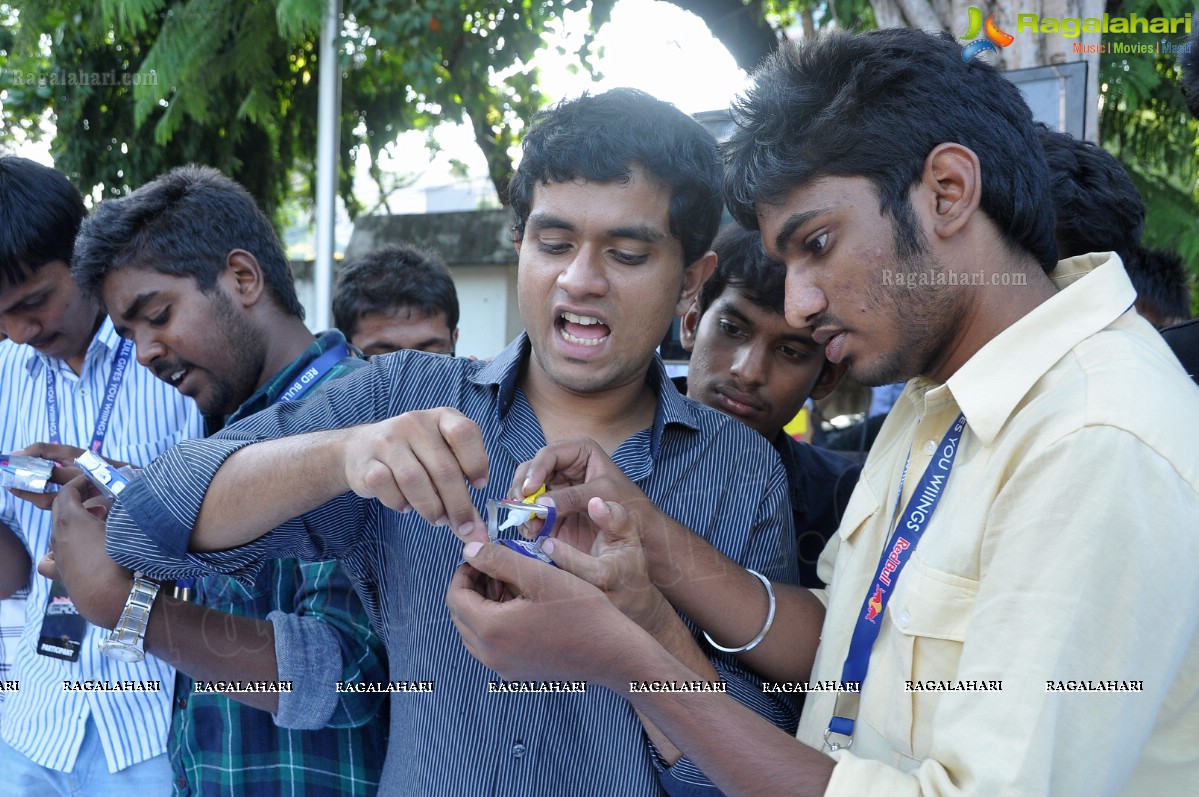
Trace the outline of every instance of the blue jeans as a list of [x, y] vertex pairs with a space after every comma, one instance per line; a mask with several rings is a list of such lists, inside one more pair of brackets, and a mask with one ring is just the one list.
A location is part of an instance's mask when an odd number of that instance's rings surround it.
[[65, 773], [40, 766], [0, 739], [0, 797], [132, 797], [155, 797], [171, 794], [171, 772], [168, 757], [164, 754], [126, 768], [116, 773], [109, 773], [102, 745], [93, 723], [89, 722], [72, 772]]

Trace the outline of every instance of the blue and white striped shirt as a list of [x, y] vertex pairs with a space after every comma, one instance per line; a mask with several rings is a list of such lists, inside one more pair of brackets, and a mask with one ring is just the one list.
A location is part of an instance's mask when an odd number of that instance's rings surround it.
[[[274, 406], [205, 441], [189, 441], [161, 456], [122, 496], [108, 519], [108, 549], [113, 558], [159, 577], [219, 572], [245, 577], [269, 557], [337, 558], [353, 579], [388, 649], [392, 681], [432, 681], [432, 693], [393, 693], [390, 740], [380, 794], [561, 795], [607, 797], [663, 794], [641, 726], [626, 700], [598, 687], [583, 693], [494, 693], [487, 688], [498, 676], [473, 659], [462, 644], [444, 606], [444, 592], [460, 557], [461, 542], [413, 513], [401, 514], [349, 493], [243, 547], [214, 554], [187, 554], [190, 532], [209, 482], [224, 459], [249, 441], [376, 421], [414, 410], [452, 405], [480, 425], [489, 457], [490, 477], [487, 488], [470, 491], [477, 507], [504, 495], [515, 468], [546, 444], [537, 418], [517, 382], [529, 354], [524, 335], [488, 364], [409, 351], [373, 358], [369, 366], [330, 384], [303, 403]], [[656, 359], [647, 378], [659, 398], [653, 426], [628, 438], [613, 459], [659, 507], [742, 564], [777, 580], [797, 582], [797, 567], [786, 479], [776, 453], [762, 437], [737, 421], [679, 396]], [[714, 659], [732, 695], [782, 726], [794, 721], [794, 712], [762, 693], [761, 682], [728, 658]]]
[[[43, 767], [71, 772], [89, 719], [95, 722], [110, 771], [117, 771], [165, 752], [170, 721], [174, 670], [151, 656], [139, 664], [120, 663], [102, 654], [96, 644], [108, 631], [88, 625], [77, 663], [39, 655], [35, 650], [52, 582], [34, 572], [26, 604], [25, 623], [16, 652], [12, 677], [19, 681], [19, 690], [8, 694], [0, 724], [0, 734], [6, 742]], [[46, 368], [53, 369], [59, 410], [59, 433], [63, 444], [87, 448], [92, 436], [119, 338], [106, 315], [88, 350], [79, 377], [63, 361], [47, 358], [29, 347], [6, 341], [0, 344], [0, 451], [6, 452], [48, 439]], [[119, 388], [101, 454], [115, 460], [145, 465], [159, 453], [185, 438], [202, 433], [202, 419], [193, 402], [132, 361]], [[51, 514], [0, 490], [0, 519], [23, 537], [35, 564], [49, 548]], [[63, 684], [90, 680], [117, 682], [162, 682], [159, 692], [68, 691]]]

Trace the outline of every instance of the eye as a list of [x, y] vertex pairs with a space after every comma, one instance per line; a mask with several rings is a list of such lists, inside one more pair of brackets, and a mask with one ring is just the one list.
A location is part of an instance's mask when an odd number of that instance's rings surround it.
[[626, 265], [640, 265], [648, 261], [648, 255], [634, 254], [617, 250], [612, 250], [611, 255], [617, 262]]
[[789, 345], [784, 345], [779, 347], [778, 352], [785, 358], [790, 360], [799, 361], [806, 359], [808, 354], [805, 350]]
[[571, 248], [569, 243], [539, 240], [538, 245], [539, 251], [552, 255], [564, 254]]
[[825, 253], [829, 245], [829, 233], [825, 231], [819, 233], [808, 239], [805, 243], [805, 249], [813, 254], [820, 255]]
[[744, 338], [746, 334], [745, 330], [738, 324], [726, 318], [719, 318], [718, 323], [719, 327], [722, 332], [729, 337], [734, 338]]
[[157, 316], [147, 318], [149, 323], [154, 326], [161, 326], [168, 322], [171, 314], [169, 305], [156, 315]]
[[44, 305], [48, 297], [48, 293], [44, 292], [28, 297], [20, 303], [18, 307], [25, 310], [34, 310]]

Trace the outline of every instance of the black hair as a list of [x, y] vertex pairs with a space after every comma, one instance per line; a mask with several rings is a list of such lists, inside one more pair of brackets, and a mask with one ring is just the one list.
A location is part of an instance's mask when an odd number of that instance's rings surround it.
[[409, 245], [390, 245], [375, 250], [344, 266], [337, 276], [333, 298], [333, 314], [335, 326], [349, 339], [356, 335], [361, 316], [371, 313], [391, 314], [407, 306], [428, 315], [444, 312], [450, 331], [457, 328], [459, 317], [459, 303], [451, 273], [438, 256]]
[[1125, 268], [1140, 300], [1165, 319], [1186, 319], [1190, 318], [1191, 295], [1186, 268], [1180, 256], [1175, 252], [1167, 250], [1158, 250], [1135, 246], [1125, 262]]
[[1189, 109], [1192, 115], [1199, 118], [1199, 10], [1193, 15], [1192, 33], [1188, 36], [1183, 46], [1183, 51], [1180, 55], [1179, 62], [1181, 70], [1181, 86]]
[[626, 181], [634, 167], [641, 167], [670, 190], [670, 232], [681, 241], [685, 267], [705, 255], [719, 226], [722, 209], [720, 190], [722, 169], [714, 138], [696, 121], [673, 106], [636, 89], [622, 88], [563, 102], [536, 115], [522, 141], [522, 157], [509, 186], [509, 200], [515, 214], [514, 235], [519, 241], [523, 236], [535, 186], [580, 179], [596, 182]]
[[213, 290], [232, 250], [239, 249], [252, 253], [261, 267], [268, 292], [282, 311], [302, 319], [305, 311], [297, 298], [290, 264], [271, 223], [243, 187], [213, 168], [190, 165], [175, 168], [124, 197], [103, 201], [80, 230], [72, 272], [77, 282], [89, 293], [96, 295], [106, 274], [128, 265], [150, 268], [169, 275], [193, 278], [203, 292]]
[[0, 161], [0, 287], [11, 288], [23, 283], [44, 265], [58, 260], [69, 266], [73, 258], [75, 239], [87, 211], [80, 193], [61, 172], [28, 159], [15, 156], [1, 156]]
[[1093, 252], [1115, 251], [1126, 263], [1139, 242], [1145, 219], [1144, 205], [1131, 177], [1117, 158], [1098, 145], [1058, 132], [1038, 122], [1037, 133], [1045, 153], [1056, 219], [1055, 236], [1060, 257], [1065, 258]]
[[782, 264], [767, 257], [758, 231], [747, 229], [737, 224], [730, 224], [720, 230], [712, 246], [717, 255], [717, 264], [711, 276], [703, 283], [697, 297], [697, 302], [700, 318], [728, 286], [734, 288], [753, 304], [780, 315], [784, 314], [784, 302], [786, 270]]
[[921, 250], [921, 237], [910, 202], [910, 189], [920, 181], [927, 157], [939, 144], [951, 142], [970, 148], [980, 160], [982, 180], [980, 206], [1009, 244], [1028, 253], [1048, 272], [1057, 261], [1050, 200], [1044, 162], [1029, 109], [1017, 88], [986, 62], [963, 60], [961, 47], [947, 34], [936, 35], [909, 29], [888, 29], [859, 34], [833, 32], [793, 45], [783, 45], [756, 70], [752, 88], [732, 105], [736, 131], [723, 148], [729, 165], [724, 191], [733, 216], [746, 227], [757, 228], [756, 205], [777, 203], [792, 190], [825, 176], [867, 177], [879, 195], [880, 209], [891, 217], [899, 256], [913, 256]]

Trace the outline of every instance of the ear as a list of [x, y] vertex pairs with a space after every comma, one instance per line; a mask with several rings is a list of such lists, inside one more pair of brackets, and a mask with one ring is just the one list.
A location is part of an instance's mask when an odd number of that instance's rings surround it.
[[234, 249], [226, 256], [226, 269], [222, 277], [228, 280], [232, 293], [232, 298], [243, 307], [253, 306], [262, 298], [266, 288], [262, 268], [254, 255], [245, 250]]
[[683, 316], [680, 325], [680, 343], [683, 349], [688, 352], [692, 352], [694, 348], [696, 337], [696, 331], [700, 315], [698, 304], [698, 300], [693, 300], [688, 309]]
[[712, 273], [716, 265], [717, 256], [714, 251], [710, 251], [685, 268], [682, 289], [679, 299], [676, 304], [675, 315], [681, 316], [687, 311], [703, 283]]
[[943, 143], [934, 148], [926, 158], [921, 184], [935, 199], [933, 230], [942, 239], [950, 238], [964, 227], [978, 209], [981, 199], [981, 169], [977, 156], [971, 149], [956, 143]]
[[814, 400], [820, 400], [829, 396], [839, 384], [848, 371], [848, 362], [834, 363], [826, 361], [818, 378], [810, 393], [810, 398]]

